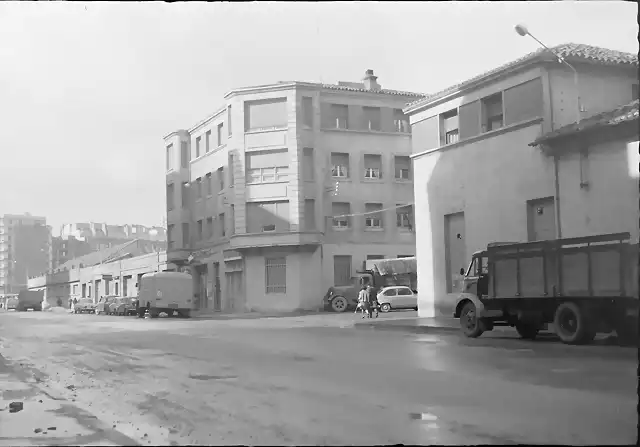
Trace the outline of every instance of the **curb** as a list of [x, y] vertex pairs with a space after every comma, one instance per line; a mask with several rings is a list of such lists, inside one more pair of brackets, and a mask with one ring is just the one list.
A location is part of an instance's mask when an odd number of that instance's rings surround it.
[[417, 334], [432, 333], [460, 333], [460, 327], [442, 326], [412, 325], [402, 325], [366, 323], [355, 323], [353, 328], [360, 329], [370, 329], [388, 331], [393, 331], [413, 333]]

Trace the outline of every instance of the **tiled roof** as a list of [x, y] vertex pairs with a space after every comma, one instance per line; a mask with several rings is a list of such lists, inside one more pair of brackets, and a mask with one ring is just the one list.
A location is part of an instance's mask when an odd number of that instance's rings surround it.
[[[567, 43], [552, 48], [553, 51], [563, 57], [569, 62], [575, 61], [576, 62], [591, 63], [601, 65], [617, 65], [638, 66], [638, 55], [583, 44]], [[413, 108], [420, 105], [429, 103], [466, 87], [491, 76], [535, 60], [544, 60], [550, 57], [556, 59], [547, 49], [543, 48], [463, 82], [452, 86], [434, 94], [428, 95], [424, 98], [410, 103], [404, 109]]]
[[402, 96], [419, 98], [423, 98], [427, 95], [420, 93], [403, 91], [387, 89], [373, 90], [369, 90], [365, 88], [358, 88], [350, 86], [333, 84], [315, 84], [325, 89], [345, 91], [353, 92], [372, 93], [385, 94], [387, 95]]
[[627, 122], [639, 119], [639, 99], [630, 103], [612, 110], [598, 114], [583, 120], [579, 123], [573, 123], [542, 136], [532, 143], [529, 146], [536, 146], [546, 142], [588, 130], [594, 130], [598, 128], [618, 125]]

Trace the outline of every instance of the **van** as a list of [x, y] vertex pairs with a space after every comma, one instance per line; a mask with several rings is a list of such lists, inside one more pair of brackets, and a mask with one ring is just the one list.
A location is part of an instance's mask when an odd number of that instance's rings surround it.
[[178, 272], [156, 272], [154, 273], [148, 273], [142, 276], [138, 296], [140, 308], [148, 308], [150, 316], [154, 318], [158, 317], [160, 313], [165, 313], [171, 317], [174, 312], [178, 312], [179, 316], [186, 318], [190, 316], [193, 300], [193, 280], [192, 276], [186, 273]]

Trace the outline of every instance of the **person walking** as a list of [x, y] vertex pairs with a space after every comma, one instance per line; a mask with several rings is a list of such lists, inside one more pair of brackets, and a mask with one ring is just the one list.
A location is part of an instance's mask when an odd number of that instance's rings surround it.
[[378, 307], [376, 291], [369, 283], [366, 288], [367, 290], [367, 295], [369, 303], [369, 316], [371, 319], [374, 311], [375, 313], [375, 317], [377, 318], [379, 314]]

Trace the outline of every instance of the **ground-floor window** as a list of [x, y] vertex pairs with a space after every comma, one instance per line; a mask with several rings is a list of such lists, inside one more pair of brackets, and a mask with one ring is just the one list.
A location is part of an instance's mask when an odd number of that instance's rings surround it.
[[267, 294], [286, 293], [286, 257], [277, 257], [265, 258], [265, 276], [266, 292]]

